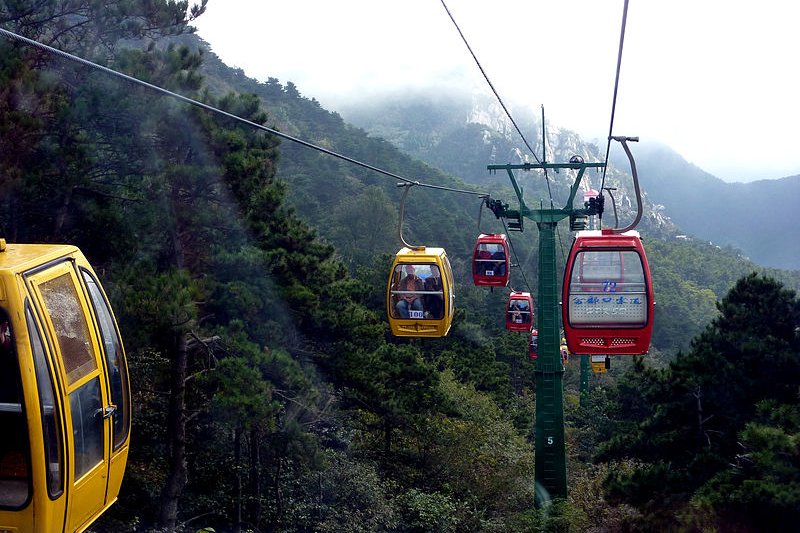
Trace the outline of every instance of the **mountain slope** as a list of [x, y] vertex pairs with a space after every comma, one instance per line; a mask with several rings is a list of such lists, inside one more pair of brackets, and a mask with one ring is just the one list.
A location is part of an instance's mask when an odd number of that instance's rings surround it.
[[[525, 143], [494, 97], [488, 94], [458, 95], [438, 95], [422, 93], [388, 97], [341, 110], [343, 117], [374, 135], [383, 137], [406, 153], [471, 183], [479, 183], [488, 187], [508, 187], [509, 181], [505, 173], [488, 174], [487, 165], [508, 163], [515, 164], [540, 161], [565, 163], [574, 155], [582, 156], [585, 161], [602, 161], [604, 155], [597, 146], [583, 142], [574, 132], [547, 123], [546, 131], [542, 132], [541, 119], [526, 109], [515, 111], [514, 121], [525, 136]], [[619, 226], [624, 226], [633, 220], [637, 204], [627, 162], [608, 166], [604, 179], [600, 172], [592, 170], [586, 172], [574, 205], [583, 205], [582, 192], [606, 186], [616, 188], [615, 197], [619, 214]], [[516, 176], [524, 190], [526, 202], [529, 206], [553, 204], [558, 207], [563, 207], [575, 177], [571, 170], [556, 172], [552, 169], [545, 173], [541, 171], [517, 172]], [[644, 194], [641, 230], [651, 235], [667, 236], [676, 234], [677, 229]], [[543, 132], [547, 141], [545, 154], [542, 149]], [[613, 209], [607, 203], [609, 217]]]
[[797, 239], [786, 235], [790, 229], [800, 227], [800, 214], [795, 201], [800, 197], [800, 175], [774, 180], [764, 180], [747, 183], [727, 183], [699, 169], [665, 146], [644, 144], [637, 148], [637, 163], [641, 180], [654, 202], [665, 205], [673, 221], [687, 233], [719, 244], [737, 247], [759, 264], [776, 268], [800, 270], [800, 246]]
[[[242, 71], [225, 66], [213, 53], [206, 53], [205, 70], [210, 85], [220, 92], [234, 89], [259, 96], [270, 117], [270, 126], [328, 149], [422, 182], [492, 192], [493, 197], [516, 203], [505, 173], [488, 174], [486, 164], [524, 161], [526, 153], [513, 138], [517, 134], [485, 106], [477, 106], [465, 115], [453, 115], [445, 110], [458, 107], [453, 99], [435, 110], [437, 103], [419, 100], [413, 114], [400, 106], [383, 114], [383, 131], [392, 143], [347, 122], [340, 114], [323, 109], [315, 99], [303, 96], [291, 81], [284, 85], [272, 78], [262, 83], [247, 77]], [[367, 266], [386, 268], [374, 261], [384, 254], [394, 254], [401, 245], [398, 236], [399, 191], [395, 180], [285, 140], [280, 147], [281, 156], [278, 173], [288, 188], [287, 200], [332, 244], [354, 270]], [[715, 314], [714, 304], [740, 277], [760, 268], [731, 248], [721, 249], [697, 240], [692, 242], [676, 240], [677, 229], [646, 193], [644, 218], [639, 227], [653, 256], [651, 262], [658, 305], [653, 347], [668, 354], [685, 347]], [[406, 209], [404, 235], [411, 242], [446, 247], [457, 280], [459, 309], [469, 321], [479, 322], [486, 332], [504, 326], [495, 316], [498, 296], [472, 287], [470, 261], [475, 237], [479, 231], [504, 231], [500, 222], [486, 212], [478, 228], [479, 198], [427, 189], [413, 189]], [[536, 292], [538, 231], [529, 223], [523, 233], [511, 232], [520, 267], [512, 271], [511, 287]], [[547, 161], [565, 161], [575, 153], [590, 161], [602, 159], [598, 147], [584, 144], [575, 133], [549, 127]], [[616, 194], [621, 225], [632, 219], [633, 206], [626, 161], [622, 171], [610, 165], [606, 184], [620, 187]], [[548, 186], [543, 175], [532, 172], [518, 174], [530, 206], [548, 198]], [[560, 206], [575, 175], [567, 172], [550, 172], [548, 178], [556, 205]], [[572, 237], [566, 224], [559, 224], [559, 264], [561, 269]], [[800, 288], [800, 274], [767, 270], [791, 288]], [[408, 155], [411, 151], [442, 160], [442, 170]], [[383, 279], [376, 279], [373, 289], [376, 308], [382, 305]], [[525, 117], [524, 131], [541, 132], [533, 117]], [[599, 187], [600, 175], [592, 172], [583, 187]], [[457, 157], [449, 157], [444, 145], [462, 149]], [[527, 141], [541, 146], [541, 133], [534, 133]], [[405, 122], [391, 129], [389, 115]], [[394, 145], [402, 141], [403, 152]]]
[[[800, 245], [779, 240], [786, 228], [797, 227], [800, 222], [800, 212], [790, 203], [800, 195], [800, 176], [742, 184], [724, 182], [692, 165], [668, 148], [643, 142], [631, 145], [645, 196], [645, 218], [640, 229], [652, 233], [687, 233], [706, 241], [738, 248], [757, 263], [775, 268], [800, 270]], [[414, 94], [377, 101], [342, 110], [343, 117], [374, 135], [382, 136], [407, 153], [470, 182], [502, 183], [507, 177], [486, 178], [486, 164], [516, 163], [533, 157], [496, 103], [485, 95], [473, 96]], [[602, 160], [604, 154], [595, 145], [584, 143], [575, 133], [548, 125], [547, 137], [548, 143], [547, 161], [567, 161], [572, 154], [582, 155], [586, 160]], [[621, 212], [620, 225], [627, 224], [632, 214], [625, 209], [633, 201], [630, 189], [629, 164], [622, 150], [612, 147], [605, 185], [619, 188], [615, 195]], [[514, 118], [535, 151], [541, 156], [541, 121], [522, 109]], [[543, 181], [528, 183], [527, 191], [544, 196]], [[592, 182], [585, 187], [599, 188], [600, 177], [590, 176]], [[551, 175], [561, 194], [566, 182]], [[674, 229], [662, 215], [679, 227]]]

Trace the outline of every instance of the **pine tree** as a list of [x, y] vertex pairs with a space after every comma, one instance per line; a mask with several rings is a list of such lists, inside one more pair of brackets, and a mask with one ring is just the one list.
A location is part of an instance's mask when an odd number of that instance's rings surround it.
[[[758, 414], [757, 406], [766, 402], [778, 405], [797, 405], [800, 364], [797, 328], [800, 306], [793, 291], [787, 291], [773, 279], [752, 274], [738, 281], [718, 306], [721, 315], [693, 342], [690, 352], [678, 356], [665, 372], [648, 372], [652, 377], [641, 384], [640, 393], [651, 405], [635, 431], [611, 440], [605, 457], [626, 456], [643, 461], [644, 465], [632, 471], [612, 473], [607, 483], [610, 495], [636, 505], [650, 513], [651, 519], [668, 521], [676, 519], [670, 513], [686, 505], [694, 494], [735, 462], [741, 452], [740, 435], [753, 442], [759, 430], [753, 424]], [[741, 475], [738, 482], [747, 483]]]

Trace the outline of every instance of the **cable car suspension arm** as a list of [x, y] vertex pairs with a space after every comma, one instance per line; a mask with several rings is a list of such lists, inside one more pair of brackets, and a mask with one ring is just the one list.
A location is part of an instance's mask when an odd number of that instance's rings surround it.
[[411, 249], [417, 249], [424, 248], [424, 246], [414, 246], [406, 242], [403, 235], [403, 230], [404, 212], [406, 199], [412, 186], [419, 185], [419, 182], [404, 182], [396, 184], [399, 187], [404, 187], [405, 189], [401, 201], [399, 213], [399, 237], [402, 243], [407, 247]]
[[642, 216], [643, 208], [637, 171], [635, 162], [632, 154], [627, 144], [628, 141], [633, 142], [639, 142], [639, 137], [612, 136], [610, 139], [620, 142], [629, 160], [631, 166], [631, 170], [637, 202], [637, 214], [633, 222], [628, 226], [622, 229], [613, 229], [614, 234], [619, 234], [634, 229], [638, 224]]

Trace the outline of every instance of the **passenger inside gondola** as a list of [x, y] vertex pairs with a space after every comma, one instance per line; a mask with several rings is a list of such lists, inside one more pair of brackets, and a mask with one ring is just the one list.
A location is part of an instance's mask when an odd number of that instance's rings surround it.
[[401, 267], [405, 275], [401, 277], [393, 293], [398, 297], [394, 307], [399, 318], [423, 318], [424, 308], [423, 309], [422, 291], [424, 291], [424, 284], [422, 279], [417, 275], [415, 266], [411, 264], [397, 265], [395, 275], [399, 274]]
[[491, 258], [494, 262], [493, 265], [494, 275], [499, 276], [504, 276], [506, 273], [506, 257], [505, 252], [503, 248], [500, 244], [494, 244], [495, 250], [491, 253]]
[[530, 323], [531, 321], [532, 314], [527, 300], [521, 300], [515, 299], [510, 303], [508, 313], [508, 320], [513, 323], [520, 324]]
[[475, 274], [486, 276], [504, 276], [506, 272], [505, 260], [506, 256], [502, 245], [493, 243], [478, 243], [476, 257], [474, 263]]
[[431, 274], [425, 279], [424, 284], [425, 295], [423, 296], [424, 306], [424, 314], [426, 318], [441, 319], [444, 313], [444, 309], [443, 290], [441, 278], [438, 266], [431, 264], [430, 269]]
[[492, 269], [491, 252], [487, 249], [488, 245], [486, 244], [480, 244], [475, 263], [475, 269], [477, 274], [486, 276], [487, 275], [494, 275]]
[[410, 319], [432, 319], [441, 320], [444, 316], [444, 295], [443, 284], [439, 267], [434, 264], [401, 264], [396, 266], [393, 274], [392, 295], [393, 318]]

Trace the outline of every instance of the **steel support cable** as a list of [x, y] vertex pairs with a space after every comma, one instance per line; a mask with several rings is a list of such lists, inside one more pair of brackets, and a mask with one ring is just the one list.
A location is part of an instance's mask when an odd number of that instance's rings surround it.
[[[542, 160], [546, 162], [546, 129], [544, 109], [544, 105], [542, 103], [541, 108], [542, 134], [542, 139], [543, 155]], [[545, 165], [544, 169], [544, 176], [546, 181], [550, 203], [550, 208], [553, 209], [553, 197], [549, 179], [547, 167]]]
[[561, 252], [562, 260], [563, 260], [565, 265], [566, 265], [566, 256], [564, 250], [564, 246], [563, 241], [561, 236], [556, 227], [556, 235], [558, 242], [559, 248]]
[[[516, 262], [517, 266], [519, 266], [520, 262], [512, 241], [510, 237], [510, 232], [509, 232], [504, 218], [501, 218], [503, 225], [505, 233], [507, 236], [510, 248]], [[519, 269], [523, 279], [523, 281], [529, 293], [533, 293], [525, 275], [524, 271], [525, 270], [521, 268]]]
[[[628, 0], [624, 0], [623, 14], [621, 26], [616, 70], [611, 113], [605, 160], [605, 164], [603, 170], [601, 184], [601, 194], [604, 189], [604, 185], [608, 160], [609, 156], [612, 137], [617, 97], [622, 56], [626, 25], [628, 6]], [[599, 214], [600, 226], [602, 226], [602, 213]]]
[[533, 156], [537, 163], [541, 163], [541, 162], [528, 142], [513, 118], [487, 75], [464, 35], [451, 13], [444, 0], [441, 0], [441, 3], [458, 32], [471, 55], [489, 86], [509, 119], [526, 146]]
[[433, 189], [472, 195], [485, 195], [485, 192], [465, 190], [442, 186], [422, 183], [379, 168], [325, 148], [240, 117], [199, 101], [187, 97], [139, 79], [33, 40], [0, 28], [0, 34], [14, 40], [43, 50], [63, 58], [100, 71], [177, 99], [194, 106], [213, 112], [284, 139], [318, 151], [361, 167], [407, 183]]

